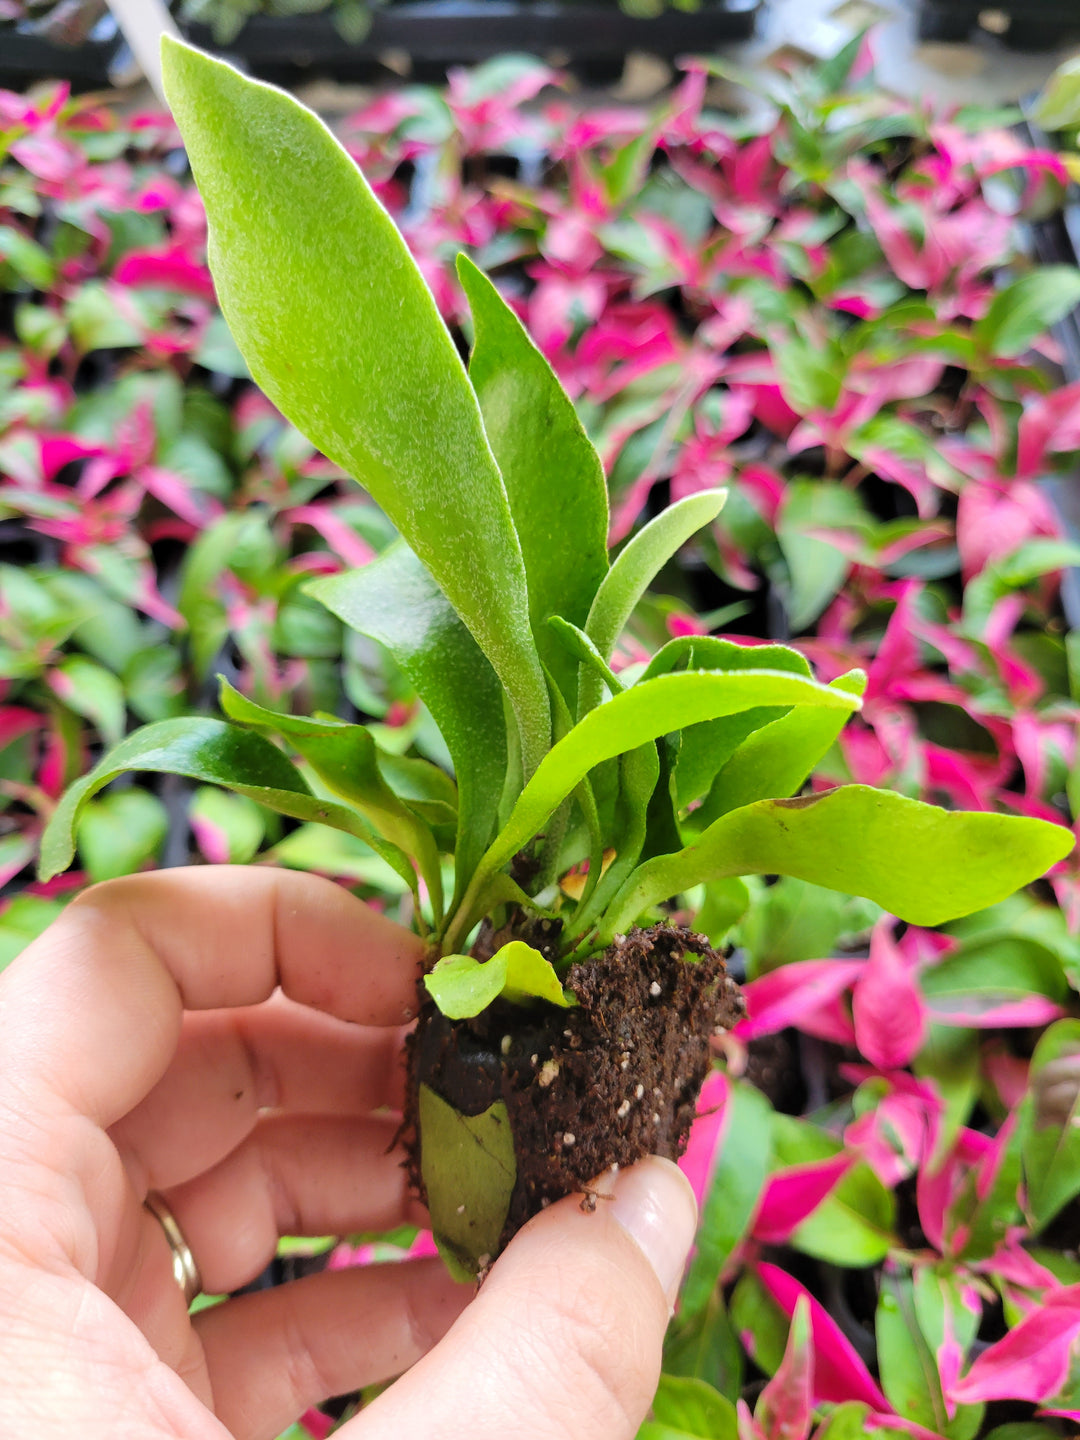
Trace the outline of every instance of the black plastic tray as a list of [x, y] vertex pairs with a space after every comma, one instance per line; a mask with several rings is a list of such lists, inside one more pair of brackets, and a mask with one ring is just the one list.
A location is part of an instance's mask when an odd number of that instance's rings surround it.
[[54, 43], [38, 35], [22, 33], [12, 28], [0, 28], [0, 87], [19, 90], [38, 80], [67, 80], [78, 90], [104, 88], [110, 84], [109, 73], [110, 65], [123, 42], [118, 33], [105, 40], [89, 39], [79, 46], [65, 46]]
[[1080, 37], [1080, 0], [999, 0], [989, 7], [985, 0], [922, 0], [918, 27], [919, 39], [926, 41], [964, 42], [979, 28], [979, 16], [988, 9], [1003, 13], [1011, 22], [1001, 37], [1006, 45], [1019, 50], [1036, 50], [1051, 49]]
[[364, 75], [389, 51], [404, 51], [420, 66], [478, 62], [506, 52], [563, 53], [571, 62], [620, 61], [628, 51], [641, 50], [666, 57], [701, 51], [752, 35], [760, 0], [708, 0], [697, 13], [670, 11], [650, 20], [626, 16], [615, 3], [560, 3], [554, 0], [406, 0], [376, 13], [369, 34], [359, 44], [346, 45], [327, 13], [284, 18], [254, 16], [229, 46], [216, 46], [209, 30], [202, 26], [187, 27], [193, 42], [240, 58], [255, 73], [302, 69], [345, 78]]

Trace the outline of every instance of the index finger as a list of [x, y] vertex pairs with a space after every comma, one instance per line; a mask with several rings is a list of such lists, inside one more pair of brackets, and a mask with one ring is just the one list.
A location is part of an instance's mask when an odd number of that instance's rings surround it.
[[128, 1112], [162, 1076], [176, 1048], [183, 1011], [254, 1005], [268, 998], [279, 985], [293, 1000], [364, 1025], [400, 1026], [415, 1016], [423, 941], [331, 882], [298, 872], [257, 867], [220, 866], [170, 870], [112, 880], [88, 890], [0, 976], [0, 1090], [22, 1110], [28, 1090], [44, 1090], [106, 1128]]

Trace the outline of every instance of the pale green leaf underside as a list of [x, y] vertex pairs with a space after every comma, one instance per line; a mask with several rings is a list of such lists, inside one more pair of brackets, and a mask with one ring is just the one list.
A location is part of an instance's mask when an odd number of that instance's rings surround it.
[[366, 727], [330, 718], [319, 720], [273, 712], [251, 701], [222, 678], [220, 688], [220, 705], [228, 718], [239, 725], [268, 730], [289, 740], [328, 788], [361, 811], [384, 838], [416, 860], [431, 895], [436, 924], [441, 920], [443, 903], [440, 861], [431, 828], [392, 791], [381, 774], [376, 743]]
[[491, 840], [507, 766], [507, 750], [501, 691], [497, 677], [476, 642], [416, 556], [405, 545], [396, 545], [363, 569], [318, 579], [305, 586], [308, 592], [352, 628], [385, 646], [433, 715], [453, 760], [458, 789], [457, 888], [461, 891]]
[[159, 722], [142, 728], [113, 748], [90, 773], [69, 788], [50, 820], [42, 840], [39, 868], [41, 879], [48, 879], [69, 867], [74, 854], [76, 831], [84, 803], [122, 772], [131, 771], [177, 774], [230, 789], [292, 818], [323, 823], [360, 837], [415, 890], [417, 877], [403, 852], [382, 839], [366, 820], [351, 808], [320, 799], [311, 793], [298, 770], [275, 746], [260, 736], [216, 719], [187, 717]]
[[164, 85], [205, 204], [209, 226], [209, 257], [221, 308], [254, 378], [280, 410], [322, 451], [354, 475], [379, 503], [433, 575], [497, 670], [518, 718], [527, 774], [535, 767], [549, 740], [548, 696], [529, 626], [524, 565], [502, 481], [484, 431], [480, 410], [459, 355], [406, 244], [352, 159], [317, 117], [284, 92], [256, 81], [178, 41], [163, 41]]
[[869, 898], [894, 915], [918, 925], [933, 926], [989, 906], [1045, 873], [1073, 848], [1072, 832], [1040, 820], [983, 813], [951, 812], [885, 791], [855, 785], [841, 787], [817, 796], [757, 802], [726, 814], [681, 851], [646, 862], [633, 874], [607, 911], [602, 939], [620, 931], [654, 905], [703, 881], [754, 873], [791, 875], [829, 888]]

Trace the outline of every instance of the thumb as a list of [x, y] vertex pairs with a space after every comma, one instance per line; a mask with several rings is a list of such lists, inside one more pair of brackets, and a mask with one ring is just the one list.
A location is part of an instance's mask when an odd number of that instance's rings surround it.
[[437, 1435], [442, 1440], [504, 1440], [509, 1434], [527, 1440], [633, 1440], [655, 1392], [664, 1333], [696, 1227], [696, 1206], [690, 1186], [674, 1163], [651, 1157], [624, 1171], [609, 1172], [596, 1183], [596, 1211], [583, 1214], [578, 1197], [567, 1197], [540, 1213], [517, 1235], [491, 1271], [478, 1296], [439, 1345], [341, 1432], [342, 1440], [412, 1440]]

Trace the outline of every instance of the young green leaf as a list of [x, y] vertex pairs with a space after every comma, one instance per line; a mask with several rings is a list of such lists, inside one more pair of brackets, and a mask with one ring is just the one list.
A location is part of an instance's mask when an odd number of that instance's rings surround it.
[[310, 581], [306, 590], [352, 628], [384, 645], [431, 712], [453, 759], [458, 791], [457, 888], [459, 897], [491, 839], [507, 769], [507, 745], [501, 689], [494, 671], [466, 627], [415, 555], [404, 545], [393, 547], [363, 569]]
[[529, 626], [524, 566], [504, 487], [462, 362], [405, 242], [349, 155], [317, 117], [284, 92], [245, 77], [231, 67], [168, 37], [162, 47], [164, 83], [207, 211], [210, 261], [222, 310], [254, 378], [283, 413], [317, 446], [364, 485], [423, 561], [492, 662], [514, 706], [528, 775], [548, 746], [548, 695]]
[[[610, 659], [614, 646], [647, 586], [662, 567], [692, 535], [715, 518], [724, 504], [727, 491], [711, 490], [689, 496], [666, 509], [633, 537], [618, 556], [593, 599], [584, 629], [605, 662]], [[603, 684], [595, 673], [583, 671], [579, 677], [578, 714], [579, 719], [600, 702]]]
[[[763, 799], [786, 798], [796, 794], [837, 739], [848, 717], [842, 712], [799, 706], [749, 734], [715, 773], [709, 792], [702, 804], [686, 818], [689, 829], [702, 830], [728, 812]], [[866, 673], [855, 669], [829, 682], [832, 687], [860, 697], [866, 688]]]
[[463, 954], [445, 955], [424, 978], [424, 984], [441, 1012], [451, 1020], [460, 1020], [478, 1015], [499, 997], [523, 1006], [536, 999], [567, 1009], [577, 1003], [573, 995], [565, 991], [551, 963], [536, 949], [521, 941], [510, 941], [485, 962]]
[[38, 871], [44, 881], [66, 869], [74, 854], [76, 832], [86, 802], [121, 773], [130, 770], [180, 775], [229, 788], [291, 818], [320, 822], [362, 837], [416, 891], [416, 877], [406, 857], [399, 849], [383, 840], [360, 814], [348, 807], [321, 800], [312, 794], [299, 771], [281, 751], [263, 737], [218, 720], [201, 717], [187, 717], [157, 722], [129, 735], [65, 793], [52, 816], [42, 838]]
[[490, 280], [464, 255], [457, 256], [457, 271], [472, 312], [475, 336], [468, 373], [479, 402], [486, 432], [502, 475], [525, 564], [531, 623], [541, 659], [572, 707], [576, 704], [577, 666], [544, 624], [550, 615], [559, 615], [576, 625], [583, 625], [598, 587], [608, 570], [607, 543], [608, 513], [606, 482], [600, 460], [554, 371]]
[[551, 616], [547, 623], [566, 652], [577, 662], [591, 668], [612, 695], [619, 694], [626, 688], [613, 672], [588, 635], [580, 628], [560, 616]]
[[222, 678], [220, 686], [220, 705], [228, 718], [239, 725], [276, 734], [288, 740], [330, 789], [359, 809], [385, 839], [415, 859], [430, 893], [436, 924], [442, 919], [442, 880], [438, 852], [430, 827], [397, 796], [382, 776], [375, 740], [365, 727], [333, 719], [310, 719], [268, 710], [247, 698]]
[[1035, 879], [1070, 852], [1074, 842], [1070, 831], [1040, 820], [984, 813], [950, 812], [886, 791], [854, 785], [803, 798], [760, 801], [724, 815], [679, 853], [650, 860], [638, 868], [612, 902], [597, 937], [606, 942], [652, 906], [699, 883], [729, 875], [786, 874], [875, 901], [891, 913], [914, 924], [930, 927], [990, 905]]
[[542, 827], [580, 780], [596, 765], [684, 726], [762, 705], [818, 705], [852, 711], [858, 708], [858, 698], [794, 674], [765, 671], [694, 672], [646, 680], [588, 713], [571, 732], [553, 747], [519, 798], [507, 822], [478, 867], [448, 937], [457, 936], [469, 919], [489, 877], [502, 868]]

